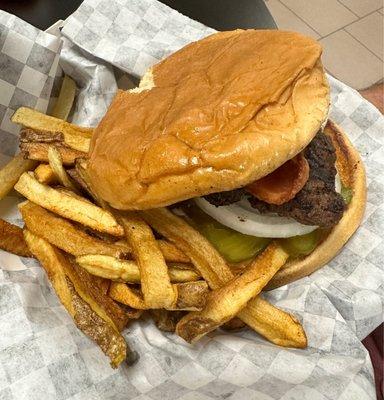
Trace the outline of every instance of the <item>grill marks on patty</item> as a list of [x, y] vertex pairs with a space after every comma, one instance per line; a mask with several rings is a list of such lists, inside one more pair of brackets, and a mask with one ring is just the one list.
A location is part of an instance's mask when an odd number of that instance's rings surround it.
[[[340, 194], [335, 191], [335, 180], [336, 170], [335, 165], [336, 157], [335, 150], [330, 139], [323, 132], [319, 132], [304, 151], [304, 155], [308, 162], [310, 168], [308, 180], [300, 192], [291, 200], [281, 205], [273, 205], [259, 200], [255, 197], [248, 197], [250, 204], [260, 212], [265, 213], [269, 212], [276, 213], [281, 216], [293, 218], [302, 224], [319, 226], [323, 228], [328, 228], [336, 225], [341, 218], [345, 209], [345, 204]], [[205, 197], [210, 203], [217, 206], [230, 204], [239, 200], [244, 196], [245, 192], [242, 188], [228, 192], [215, 193]]]

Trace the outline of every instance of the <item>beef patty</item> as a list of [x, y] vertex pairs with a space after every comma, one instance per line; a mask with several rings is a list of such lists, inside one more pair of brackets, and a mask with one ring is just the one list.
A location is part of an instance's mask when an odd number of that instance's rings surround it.
[[336, 159], [335, 150], [331, 141], [325, 134], [319, 131], [312, 141], [304, 150], [304, 155], [308, 162], [310, 168], [308, 180], [300, 192], [299, 191], [293, 199], [281, 205], [277, 205], [269, 204], [249, 195], [244, 189], [233, 190], [228, 192], [217, 193], [205, 196], [206, 200], [217, 206], [227, 205], [240, 200], [242, 197], [247, 196], [251, 205], [261, 213], [276, 213], [281, 216], [293, 218], [302, 224], [311, 225], [316, 225], [324, 228], [328, 228], [336, 225], [341, 218], [345, 209], [345, 204], [342, 197], [335, 190], [335, 178], [336, 172], [335, 163]]

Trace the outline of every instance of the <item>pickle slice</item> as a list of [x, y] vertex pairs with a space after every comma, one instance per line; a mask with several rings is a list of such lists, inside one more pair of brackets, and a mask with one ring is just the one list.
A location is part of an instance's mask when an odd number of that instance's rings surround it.
[[344, 202], [348, 205], [351, 201], [353, 196], [353, 190], [350, 188], [343, 186], [341, 188], [341, 193], [340, 193], [343, 198]]
[[258, 237], [242, 234], [223, 225], [196, 207], [190, 206], [184, 210], [191, 219], [196, 229], [209, 240], [219, 253], [230, 263], [236, 263], [253, 258], [263, 250], [272, 239]]
[[322, 235], [320, 230], [316, 230], [305, 235], [295, 236], [286, 239], [282, 239], [279, 241], [281, 245], [288, 254], [293, 258], [310, 254], [316, 247], [320, 240]]

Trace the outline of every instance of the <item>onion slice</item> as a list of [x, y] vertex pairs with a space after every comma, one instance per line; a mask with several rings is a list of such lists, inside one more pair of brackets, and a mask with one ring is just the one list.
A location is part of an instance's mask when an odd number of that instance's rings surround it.
[[[311, 232], [318, 228], [318, 226], [305, 225], [298, 222], [292, 218], [282, 217], [272, 213], [268, 214], [261, 214], [250, 205], [248, 201], [244, 199], [239, 202], [226, 206], [221, 206], [217, 207], [211, 204], [203, 198], [194, 198], [196, 205], [213, 218], [222, 224], [239, 232], [245, 234], [259, 237], [274, 238], [286, 238], [299, 235], [303, 235]], [[338, 172], [335, 177], [335, 189], [339, 194], [341, 191], [341, 182]]]
[[217, 207], [211, 204], [203, 198], [194, 199], [197, 206], [213, 218], [224, 225], [237, 231], [244, 234], [260, 237], [273, 238], [286, 238], [299, 235], [303, 235], [311, 232], [317, 228], [317, 226], [313, 226], [301, 224], [293, 219], [279, 216], [274, 214], [260, 214], [255, 208], [251, 211], [241, 202], [236, 203], [226, 206]]

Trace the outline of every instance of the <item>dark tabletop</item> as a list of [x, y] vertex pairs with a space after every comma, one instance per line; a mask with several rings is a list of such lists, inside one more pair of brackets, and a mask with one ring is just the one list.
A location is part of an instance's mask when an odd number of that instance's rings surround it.
[[[276, 28], [274, 21], [263, 0], [162, 0], [162, 2], [190, 17], [218, 30], [229, 30], [237, 28]], [[16, 15], [37, 27], [44, 30], [60, 19], [64, 19], [74, 11], [81, 4], [82, 0], [0, 0], [0, 8], [6, 11]]]

